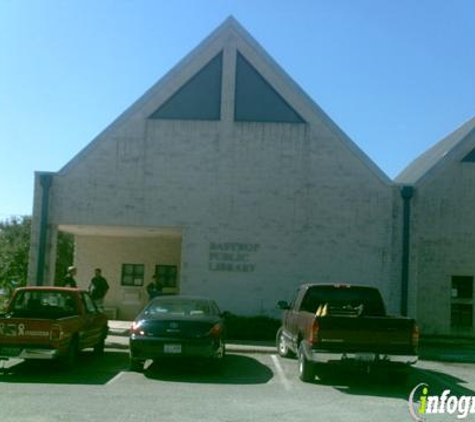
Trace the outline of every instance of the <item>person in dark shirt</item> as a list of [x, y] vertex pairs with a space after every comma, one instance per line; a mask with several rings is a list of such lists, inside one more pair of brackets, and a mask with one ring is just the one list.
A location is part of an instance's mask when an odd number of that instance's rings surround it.
[[77, 287], [77, 283], [74, 277], [76, 276], [77, 270], [75, 266], [71, 266], [69, 267], [68, 267], [66, 276], [64, 280], [64, 287], [71, 287], [75, 288]]
[[99, 310], [102, 311], [104, 310], [104, 299], [106, 294], [109, 289], [109, 286], [106, 280], [102, 275], [100, 268], [96, 268], [94, 277], [92, 278], [89, 286], [89, 290], [91, 297]]
[[155, 297], [159, 296], [163, 294], [163, 286], [158, 280], [155, 274], [153, 276], [153, 281], [147, 285], [146, 289], [149, 296], [149, 300], [151, 300]]

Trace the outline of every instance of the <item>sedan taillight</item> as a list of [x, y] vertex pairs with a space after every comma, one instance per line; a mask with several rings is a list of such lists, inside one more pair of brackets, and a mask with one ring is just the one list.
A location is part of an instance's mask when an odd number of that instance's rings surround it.
[[218, 337], [221, 333], [222, 328], [220, 323], [216, 323], [208, 332], [206, 335], [209, 337]]
[[140, 322], [133, 322], [133, 323], [130, 330], [131, 334], [138, 335], [144, 335], [145, 333], [142, 327], [141, 326], [142, 321], [138, 321]]

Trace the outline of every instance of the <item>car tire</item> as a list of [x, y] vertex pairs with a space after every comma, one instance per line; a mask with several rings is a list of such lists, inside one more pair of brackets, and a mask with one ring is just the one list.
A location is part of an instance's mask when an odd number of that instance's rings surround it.
[[307, 382], [313, 382], [315, 379], [315, 367], [314, 363], [308, 360], [305, 355], [303, 349], [302, 342], [299, 347], [298, 362], [299, 373], [299, 377], [302, 381]]
[[105, 339], [103, 338], [93, 347], [93, 351], [95, 355], [102, 355], [104, 354], [105, 346]]
[[214, 357], [211, 358], [211, 364], [212, 370], [219, 372], [223, 369], [223, 364], [226, 353], [225, 344], [222, 340], [220, 343], [216, 353]]
[[314, 375], [318, 377], [320, 381], [320, 382], [324, 382], [328, 380], [330, 376], [330, 369], [328, 368], [326, 364], [320, 363], [314, 363]]
[[215, 358], [216, 360], [221, 362], [224, 360], [226, 353], [226, 349], [225, 344], [221, 339], [219, 345]]
[[408, 384], [410, 376], [410, 372], [409, 369], [404, 368], [404, 369], [397, 370], [390, 372], [389, 377], [393, 384], [395, 384], [400, 386], [404, 386]]
[[289, 348], [285, 341], [285, 339], [283, 335], [283, 327], [281, 327], [278, 331], [276, 337], [276, 346], [278, 353], [281, 357], [293, 357], [294, 355], [292, 351]]
[[61, 358], [61, 362], [66, 368], [71, 369], [74, 367], [77, 361], [78, 356], [79, 352], [79, 345], [77, 337], [73, 337], [68, 347], [68, 348], [67, 352], [65, 356]]

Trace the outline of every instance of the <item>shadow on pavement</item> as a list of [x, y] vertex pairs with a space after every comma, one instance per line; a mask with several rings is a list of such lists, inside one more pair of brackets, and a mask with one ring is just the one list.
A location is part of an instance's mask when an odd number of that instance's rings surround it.
[[181, 382], [223, 384], [261, 384], [266, 383], [274, 376], [272, 371], [266, 366], [255, 359], [245, 355], [227, 354], [224, 360], [223, 365], [219, 368], [214, 367], [208, 362], [197, 360], [186, 360], [182, 359], [164, 360], [155, 361], [144, 373], [147, 378], [155, 380]]
[[475, 396], [475, 391], [464, 387], [465, 382], [464, 380], [445, 373], [417, 368], [411, 368], [408, 375], [407, 379], [399, 378], [393, 373], [385, 371], [377, 371], [369, 374], [354, 372], [350, 372], [338, 369], [333, 371], [331, 375], [327, 375], [323, 380], [317, 378], [315, 382], [324, 385], [328, 385], [345, 394], [367, 396], [397, 398], [408, 400], [409, 395], [414, 388], [421, 383], [428, 384], [431, 395], [440, 395], [445, 389], [449, 389], [453, 395], [464, 395]]
[[418, 379], [419, 383], [427, 383], [431, 394], [441, 394], [446, 389], [451, 390], [451, 393], [458, 396], [462, 395], [475, 396], [475, 391], [466, 387], [467, 381], [444, 372], [418, 368], [414, 371], [418, 373]]
[[77, 363], [74, 368], [67, 368], [54, 361], [19, 361], [11, 366], [12, 362], [9, 362], [6, 367], [0, 367], [0, 383], [32, 383], [65, 384], [104, 385], [119, 373], [128, 367], [128, 353], [117, 351], [107, 351], [101, 356], [96, 356], [90, 351], [82, 351], [78, 357]]
[[406, 378], [385, 370], [378, 370], [368, 373], [351, 368], [332, 368], [331, 373], [327, 373], [322, 379], [317, 378], [315, 382], [324, 385], [328, 385], [345, 394], [397, 398], [407, 398], [413, 387], [417, 375], [412, 369]]

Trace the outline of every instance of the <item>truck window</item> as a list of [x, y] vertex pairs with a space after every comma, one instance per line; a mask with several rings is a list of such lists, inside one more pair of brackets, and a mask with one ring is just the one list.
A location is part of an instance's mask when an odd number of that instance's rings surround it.
[[76, 315], [78, 314], [76, 304], [73, 298], [69, 292], [41, 291], [36, 290], [34, 291], [21, 291], [16, 295], [12, 304], [11, 310], [15, 316], [24, 317], [46, 318], [55, 319]]
[[87, 313], [96, 313], [98, 312], [96, 307], [89, 295], [86, 293], [82, 293], [83, 302], [85, 309]]
[[308, 290], [302, 302], [301, 309], [303, 311], [315, 313], [320, 306], [328, 305], [330, 307], [344, 309], [360, 309], [361, 315], [372, 316], [383, 316], [386, 314], [384, 304], [378, 290], [370, 287], [350, 287], [316, 286]]

